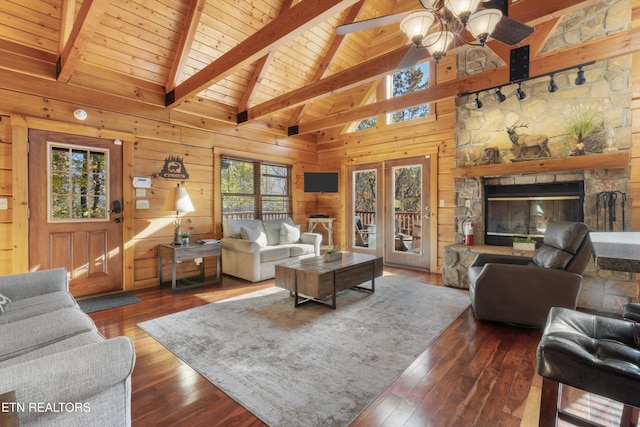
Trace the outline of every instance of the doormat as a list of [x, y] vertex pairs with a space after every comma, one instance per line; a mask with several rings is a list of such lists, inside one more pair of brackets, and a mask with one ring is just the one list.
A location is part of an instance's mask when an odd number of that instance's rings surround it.
[[127, 292], [120, 292], [120, 293], [105, 295], [79, 300], [77, 302], [81, 309], [86, 313], [90, 313], [128, 305], [140, 302], [139, 298]]

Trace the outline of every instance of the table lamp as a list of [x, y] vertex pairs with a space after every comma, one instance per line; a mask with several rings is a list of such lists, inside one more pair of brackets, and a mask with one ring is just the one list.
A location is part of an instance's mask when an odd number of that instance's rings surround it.
[[181, 232], [180, 213], [194, 212], [195, 210], [186, 189], [178, 183], [176, 189], [170, 190], [164, 206], [165, 210], [176, 211], [176, 217], [174, 223], [174, 245], [182, 245], [183, 243]]

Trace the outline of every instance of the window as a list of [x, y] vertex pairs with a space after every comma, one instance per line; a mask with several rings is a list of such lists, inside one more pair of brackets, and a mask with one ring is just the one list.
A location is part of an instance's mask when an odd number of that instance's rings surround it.
[[48, 178], [49, 222], [84, 220], [107, 220], [108, 180], [108, 172], [109, 168], [107, 151], [89, 147], [72, 146], [61, 144], [56, 144], [48, 142]]
[[225, 157], [222, 159], [221, 184], [223, 218], [242, 219], [260, 219], [264, 220], [291, 216], [292, 212], [291, 189], [291, 167], [287, 165]]
[[[429, 69], [428, 62], [408, 68], [399, 71], [390, 76], [391, 82], [389, 86], [390, 93], [390, 97], [400, 96], [409, 93], [424, 89], [429, 86]], [[396, 123], [404, 121], [411, 120], [429, 115], [429, 104], [425, 104], [420, 106], [414, 107], [399, 111], [394, 112], [389, 115], [389, 123]]]
[[[387, 76], [387, 88], [386, 99], [425, 89], [429, 86], [430, 76], [429, 61], [421, 64], [398, 71], [392, 75]], [[428, 116], [430, 113], [430, 104], [427, 103], [416, 107], [413, 107], [387, 114], [387, 123], [392, 124], [406, 121]], [[375, 116], [352, 123], [347, 132], [355, 132], [375, 128], [377, 125], [377, 119]], [[375, 102], [374, 98], [369, 102]]]

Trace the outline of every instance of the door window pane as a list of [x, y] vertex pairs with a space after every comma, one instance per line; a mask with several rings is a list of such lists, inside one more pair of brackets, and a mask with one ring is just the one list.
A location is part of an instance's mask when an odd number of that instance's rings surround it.
[[395, 230], [395, 235], [394, 250], [398, 251], [414, 253], [421, 253], [421, 245], [418, 246], [416, 237], [420, 235], [422, 196], [422, 165], [411, 165], [407, 166], [393, 167], [393, 195], [395, 215], [395, 220], [394, 224]]
[[353, 172], [353, 189], [355, 232], [355, 246], [360, 246], [375, 249], [377, 242], [376, 236], [377, 196], [377, 172], [374, 168], [369, 170], [361, 170]]
[[89, 147], [69, 146], [48, 142], [48, 183], [49, 221], [100, 220], [107, 220], [108, 180], [108, 151]]

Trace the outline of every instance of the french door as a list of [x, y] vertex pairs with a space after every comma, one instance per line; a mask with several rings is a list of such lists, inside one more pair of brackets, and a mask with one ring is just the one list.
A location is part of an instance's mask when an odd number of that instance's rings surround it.
[[122, 198], [122, 146], [109, 140], [32, 130], [29, 134], [30, 149], [29, 154], [29, 266], [31, 271], [61, 267], [67, 268], [70, 290], [74, 296], [79, 296], [123, 289]]
[[385, 161], [385, 177], [384, 232], [385, 242], [384, 257], [386, 263], [425, 269], [430, 269], [430, 236], [429, 229], [430, 207], [429, 203], [430, 175], [430, 156]]

